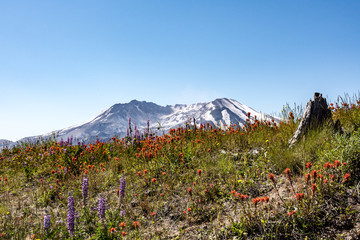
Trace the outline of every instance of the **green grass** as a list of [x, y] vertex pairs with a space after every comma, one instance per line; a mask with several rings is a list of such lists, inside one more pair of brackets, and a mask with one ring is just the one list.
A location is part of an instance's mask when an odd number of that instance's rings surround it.
[[[23, 143], [11, 149], [3, 149], [0, 155], [0, 239], [237, 239], [333, 239], [359, 235], [359, 213], [360, 145], [359, 125], [360, 121], [360, 108], [358, 103], [349, 103], [333, 109], [333, 120], [340, 119], [346, 133], [339, 135], [327, 126], [313, 130], [291, 149], [287, 144], [300, 121], [291, 117], [281, 123], [257, 122], [252, 118], [244, 129], [233, 125], [220, 130], [205, 125], [195, 130], [191, 127], [175, 129], [163, 136], [153, 136], [137, 142], [129, 138], [114, 138], [106, 142], [94, 142], [85, 146], [77, 145], [62, 145], [54, 140], [45, 140], [35, 144]], [[75, 233], [71, 236], [67, 228], [68, 192], [73, 193], [77, 215], [75, 219]], [[85, 172], [89, 180], [88, 199], [85, 206], [82, 201], [82, 183]], [[104, 219], [100, 219], [97, 210], [101, 194], [106, 200], [106, 213]], [[125, 197], [120, 199], [117, 193], [122, 176], [126, 179]], [[43, 217], [46, 211], [51, 215], [51, 226], [45, 231]], [[287, 106], [282, 112], [287, 117], [292, 110]], [[268, 178], [273, 173], [276, 181]], [[283, 173], [288, 167], [290, 175]], [[305, 166], [311, 162], [311, 169]], [[134, 226], [135, 221], [141, 225]], [[307, 173], [311, 178], [306, 180]], [[265, 201], [266, 195], [270, 201]]]

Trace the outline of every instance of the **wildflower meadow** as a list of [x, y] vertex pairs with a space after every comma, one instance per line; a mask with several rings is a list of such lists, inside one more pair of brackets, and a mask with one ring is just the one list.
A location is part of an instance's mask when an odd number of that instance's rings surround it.
[[114, 137], [106, 141], [97, 140], [89, 143], [72, 139], [57, 141], [53, 138], [40, 140], [36, 142], [22, 142], [13, 147], [3, 148], [0, 153], [0, 239], [358, 239], [360, 235], [360, 211], [359, 194], [360, 166], [360, 100], [337, 101], [328, 106], [332, 110], [333, 120], [340, 120], [344, 133], [336, 133], [329, 123], [307, 133], [302, 140], [290, 148], [288, 142], [300, 121], [301, 114], [288, 106], [284, 107], [282, 121], [264, 121], [248, 114], [245, 126], [235, 123], [219, 128], [207, 123], [192, 122], [163, 134], [156, 134], [147, 129], [143, 132], [133, 127], [133, 123], [129, 120], [128, 135], [122, 138]]

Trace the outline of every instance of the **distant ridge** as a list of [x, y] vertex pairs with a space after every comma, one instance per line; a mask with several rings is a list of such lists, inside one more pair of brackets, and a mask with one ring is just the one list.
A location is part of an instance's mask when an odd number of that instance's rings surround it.
[[0, 149], [1, 149], [6, 146], [10, 146], [14, 143], [12, 141], [4, 139], [0, 139]]

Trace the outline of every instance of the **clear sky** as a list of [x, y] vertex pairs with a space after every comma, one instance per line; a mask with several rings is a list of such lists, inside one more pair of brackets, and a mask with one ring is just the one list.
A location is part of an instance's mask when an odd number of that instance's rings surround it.
[[290, 0], [220, 1], [169, 0], [93, 1], [89, 0], [29, 1], [0, 1], [0, 139], [18, 140], [23, 137], [43, 134], [84, 122], [116, 103], [125, 103], [134, 99], [154, 102], [161, 105], [203, 102], [223, 97], [232, 98], [257, 110], [268, 113], [280, 112], [286, 103], [306, 104], [316, 90], [334, 100], [345, 93], [357, 95], [360, 88], [360, 1], [316, 0], [303, 1]]

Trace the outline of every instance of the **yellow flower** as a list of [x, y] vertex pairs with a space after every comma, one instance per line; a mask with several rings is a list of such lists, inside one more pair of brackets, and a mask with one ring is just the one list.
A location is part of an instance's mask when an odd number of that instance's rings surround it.
[[7, 214], [10, 214], [10, 212], [7, 212]]
[[244, 180], [241, 179], [237, 181], [239, 182], [240, 183]]

